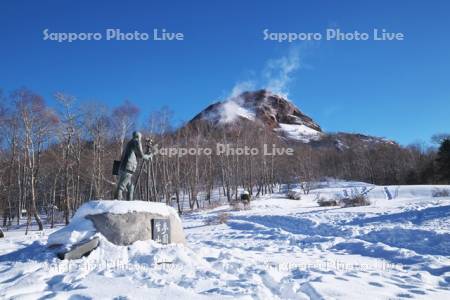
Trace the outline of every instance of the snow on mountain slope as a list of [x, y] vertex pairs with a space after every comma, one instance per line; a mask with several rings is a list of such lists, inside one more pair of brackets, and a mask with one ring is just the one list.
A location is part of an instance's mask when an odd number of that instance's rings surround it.
[[[228, 206], [187, 214], [182, 217], [189, 246], [174, 245], [162, 246], [151, 242], [138, 242], [128, 247], [116, 246], [103, 239], [100, 247], [84, 259], [70, 262], [60, 261], [44, 247], [51, 229], [46, 229], [43, 234], [34, 231], [28, 236], [23, 236], [23, 229], [6, 232], [6, 238], [0, 240], [0, 299], [36, 299], [40, 297], [60, 299], [136, 299], [149, 298], [156, 299], [309, 299], [448, 299], [450, 291], [450, 197], [432, 198], [435, 189], [450, 189], [450, 186], [374, 186], [369, 184], [346, 182], [329, 182], [320, 184], [301, 200], [287, 200], [282, 193], [262, 197], [252, 202], [250, 210], [232, 211]], [[345, 208], [335, 207], [319, 207], [315, 201], [319, 197], [334, 197], [355, 191], [368, 191], [372, 206]], [[222, 224], [216, 222], [227, 213], [227, 222]]]
[[307, 143], [311, 141], [312, 140], [319, 140], [323, 135], [323, 133], [319, 131], [315, 130], [304, 125], [292, 124], [285, 124], [281, 123], [279, 124], [280, 128], [274, 129], [277, 131], [285, 134], [288, 139], [290, 139]]

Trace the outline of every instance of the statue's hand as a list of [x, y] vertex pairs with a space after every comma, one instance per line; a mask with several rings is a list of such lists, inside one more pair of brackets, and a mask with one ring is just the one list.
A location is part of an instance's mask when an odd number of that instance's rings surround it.
[[152, 155], [148, 154], [145, 154], [143, 157], [144, 160], [148, 160], [152, 158]]

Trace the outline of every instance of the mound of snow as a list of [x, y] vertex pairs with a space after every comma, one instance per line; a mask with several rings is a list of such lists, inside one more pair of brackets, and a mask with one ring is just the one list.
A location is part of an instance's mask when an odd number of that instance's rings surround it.
[[158, 268], [158, 265], [165, 264], [174, 264], [178, 268], [194, 268], [205, 263], [190, 249], [182, 244], [178, 244], [162, 245], [152, 240], [142, 241], [137, 241], [131, 245], [125, 246], [115, 245], [102, 236], [99, 236], [100, 242], [99, 247], [92, 251], [92, 252], [85, 260], [95, 263], [95, 262], [109, 260], [107, 261], [120, 262], [121, 265], [145, 269], [149, 268]]
[[47, 243], [48, 246], [60, 245], [64, 245], [68, 248], [72, 245], [76, 244], [82, 241], [87, 240], [93, 237], [96, 233], [96, 229], [91, 221], [83, 218], [79, 218], [81, 219], [72, 220], [68, 225], [53, 233], [49, 235]]
[[106, 212], [114, 214], [124, 214], [130, 212], [147, 212], [152, 213], [159, 214], [163, 216], [168, 217], [172, 214], [177, 214], [175, 210], [163, 203], [156, 202], [136, 201], [138, 200], [132, 201], [104, 200], [99, 201], [97, 200], [88, 202], [81, 206], [77, 211], [72, 220], [83, 218], [88, 215], [92, 215], [106, 213]]

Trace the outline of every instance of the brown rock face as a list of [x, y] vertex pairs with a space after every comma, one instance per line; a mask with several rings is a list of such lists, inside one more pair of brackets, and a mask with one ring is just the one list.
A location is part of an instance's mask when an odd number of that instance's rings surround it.
[[[258, 90], [260, 91], [245, 92], [234, 98], [227, 101], [235, 101], [237, 106], [238, 106], [254, 115], [254, 121], [259, 121], [271, 128], [278, 128], [280, 123], [304, 125], [315, 130], [321, 132], [321, 127], [308, 116], [303, 113], [291, 102], [279, 95], [270, 92], [266, 90]], [[190, 122], [191, 123], [202, 121], [211, 122], [214, 126], [223, 122], [224, 107], [228, 104], [226, 100], [225, 102], [218, 102], [211, 105], [194, 117]], [[245, 119], [245, 116], [237, 114], [237, 118]]]

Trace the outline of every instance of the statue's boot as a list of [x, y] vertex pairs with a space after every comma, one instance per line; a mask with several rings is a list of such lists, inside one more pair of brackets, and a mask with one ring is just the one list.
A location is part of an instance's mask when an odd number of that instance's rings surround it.
[[127, 200], [131, 201], [133, 200], [134, 192], [134, 185], [132, 184], [128, 187], [127, 196]]
[[116, 197], [117, 195], [116, 199], [119, 200], [123, 200], [123, 191], [120, 189], [118, 189], [117, 193]]

